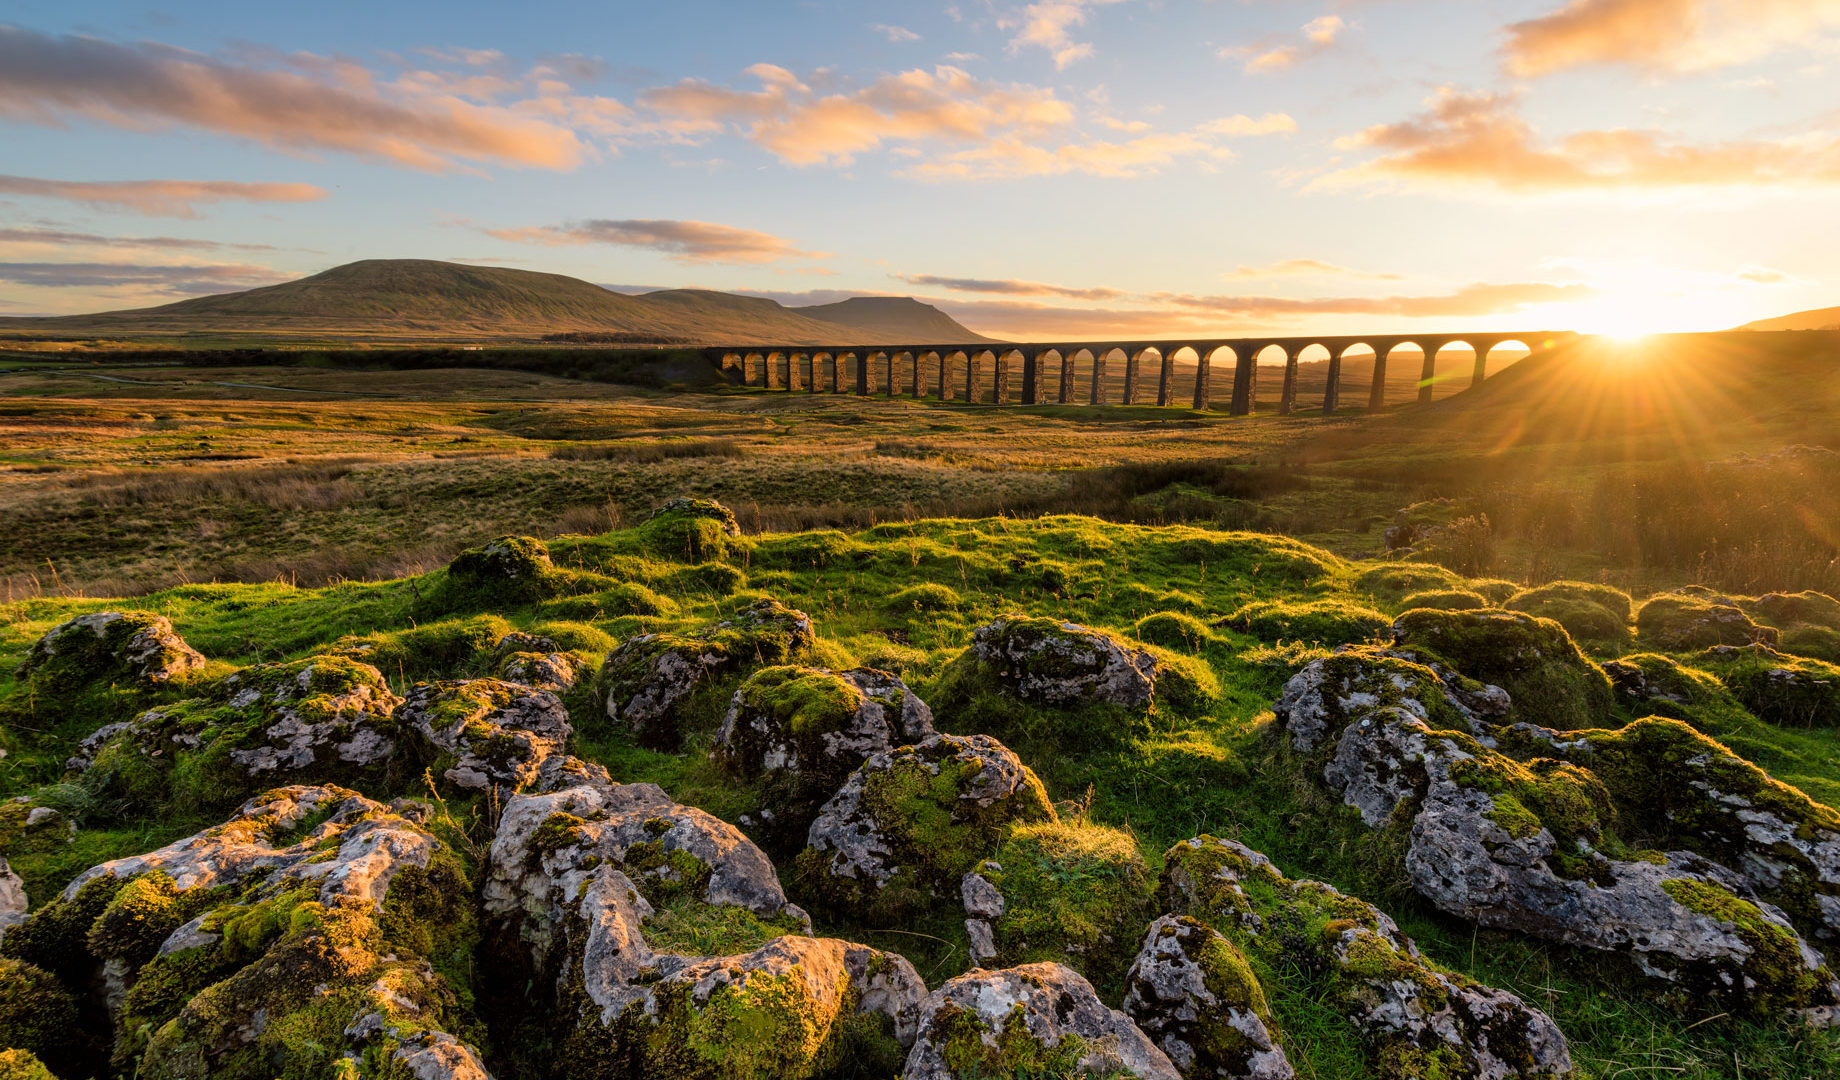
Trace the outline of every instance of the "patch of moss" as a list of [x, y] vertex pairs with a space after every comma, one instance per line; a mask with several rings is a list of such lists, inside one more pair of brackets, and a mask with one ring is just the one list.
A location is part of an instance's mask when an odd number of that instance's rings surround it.
[[1133, 633], [1139, 640], [1166, 648], [1192, 654], [1197, 653], [1218, 638], [1211, 628], [1199, 619], [1181, 612], [1161, 611], [1141, 618], [1133, 625]]
[[83, 614], [54, 628], [34, 643], [18, 670], [18, 676], [40, 691], [66, 693], [87, 687], [118, 683], [140, 687], [148, 685], [141, 673], [152, 671], [159, 680], [175, 673], [183, 681], [202, 659], [178, 638], [167, 618], [147, 611]]
[[741, 531], [733, 513], [719, 502], [701, 498], [680, 497], [671, 500], [654, 510], [648, 519], [633, 531], [633, 537], [644, 550], [685, 562], [698, 563], [721, 559], [740, 546], [736, 541]]
[[1345, 601], [1344, 600], [1278, 600], [1256, 601], [1241, 607], [1222, 621], [1224, 625], [1269, 642], [1292, 640], [1336, 645], [1371, 641], [1391, 624], [1392, 620], [1382, 612]]
[[78, 1028], [78, 1019], [75, 1001], [59, 980], [41, 968], [16, 959], [0, 959], [0, 1046], [25, 1050], [38, 1057], [56, 1063], [68, 1062]]
[[1677, 652], [1723, 645], [1741, 646], [1753, 643], [1773, 644], [1780, 634], [1773, 628], [1756, 623], [1740, 608], [1711, 598], [1679, 591], [1655, 595], [1642, 604], [1636, 616], [1637, 635], [1643, 643], [1660, 650]]
[[1411, 593], [1398, 602], [1401, 609], [1428, 608], [1440, 610], [1470, 610], [1491, 607], [1490, 601], [1479, 593], [1464, 589], [1435, 589]]
[[1387, 601], [1396, 602], [1413, 593], [1432, 590], [1458, 590], [1466, 588], [1468, 583], [1464, 577], [1440, 566], [1416, 563], [1385, 563], [1361, 571], [1355, 576], [1353, 584], [1357, 591], [1375, 596]]
[[1840, 728], [1840, 665], [1791, 655], [1760, 645], [1744, 647], [1716, 646], [1694, 657], [1694, 662], [1712, 671], [1747, 709], [1763, 720], [1787, 727]]
[[1766, 919], [1758, 906], [1713, 883], [1694, 879], [1675, 879], [1662, 882], [1662, 888], [1685, 908], [1727, 923], [1753, 954], [1743, 963], [1745, 978], [1741, 989], [1725, 985], [1723, 997], [1734, 998], [1748, 1006], [1749, 1012], [1757, 1018], [1771, 1017], [1804, 1005], [1823, 980], [1823, 971], [1810, 971], [1802, 957], [1802, 944], [1794, 933]]
[[931, 1030], [943, 1064], [957, 1077], [1072, 1077], [1087, 1051], [1086, 1041], [1076, 1035], [1066, 1035], [1050, 1046], [1029, 1031], [1024, 1008], [1019, 1004], [997, 1024], [984, 1020], [976, 1011], [948, 1003], [936, 1010], [930, 1018]]
[[31, 1051], [23, 1049], [0, 1050], [0, 1080], [57, 1080], [56, 1076]]
[[1445, 612], [1422, 609], [1405, 613], [1393, 625], [1393, 639], [1399, 648], [1431, 654], [1466, 676], [1505, 688], [1512, 698], [1516, 718], [1561, 731], [1595, 726], [1615, 708], [1612, 688], [1604, 672], [1588, 659], [1559, 623], [1518, 612], [1480, 611]]
[[1069, 964], [1082, 972], [1103, 994], [1115, 997], [1149, 918], [1154, 883], [1130, 833], [1079, 820], [1016, 824], [990, 859], [974, 868], [1003, 893], [1006, 911], [993, 925], [999, 968], [1046, 960]]
[[647, 944], [659, 954], [701, 957], [738, 955], [751, 952], [777, 937], [804, 932], [802, 923], [789, 914], [766, 919], [736, 904], [710, 904], [699, 898], [680, 893], [674, 896], [644, 921], [643, 932]]

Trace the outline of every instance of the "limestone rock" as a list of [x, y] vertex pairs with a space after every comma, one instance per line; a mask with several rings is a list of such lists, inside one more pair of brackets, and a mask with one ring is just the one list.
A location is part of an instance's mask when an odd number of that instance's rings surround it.
[[548, 638], [522, 632], [512, 632], [501, 638], [494, 648], [492, 656], [492, 671], [497, 678], [558, 694], [566, 693], [576, 685], [583, 673], [583, 665], [577, 658], [561, 650], [554, 641]]
[[1158, 665], [1151, 653], [1127, 646], [1110, 635], [1069, 622], [1010, 614], [975, 630], [967, 659], [993, 676], [1006, 690], [1025, 702], [1053, 706], [1105, 703], [1136, 709], [1149, 705], [1155, 693]]
[[493, 1080], [474, 1049], [448, 1033], [437, 1031], [405, 1038], [391, 1057], [415, 1080]]
[[22, 879], [13, 871], [5, 858], [0, 857], [0, 937], [4, 936], [5, 930], [26, 920], [29, 903]]
[[[1313, 661], [1288, 680], [1273, 708], [1277, 722], [1290, 736], [1294, 749], [1311, 755], [1351, 719], [1378, 707], [1398, 708], [1440, 726], [1458, 726], [1478, 731], [1482, 719], [1499, 717], [1505, 696], [1499, 689], [1472, 683], [1469, 691], [1460, 698], [1449, 682], [1431, 667], [1385, 651], [1364, 647], [1343, 647], [1333, 655]], [[1485, 711], [1480, 713], [1468, 703], [1480, 704]]]
[[678, 709], [703, 680], [759, 664], [783, 663], [807, 652], [816, 641], [808, 615], [763, 598], [730, 619], [718, 621], [686, 634], [666, 633], [641, 634], [624, 642], [609, 653], [598, 675], [597, 691], [610, 718], [627, 726], [647, 745], [673, 749], [680, 738]]
[[863, 762], [873, 755], [920, 742], [934, 735], [932, 711], [897, 675], [869, 668], [841, 672], [786, 666], [758, 670], [737, 689], [717, 735], [712, 755], [730, 774], [749, 781], [765, 778], [761, 806], [769, 833], [802, 841], [819, 808]]
[[1105, 1007], [1087, 981], [1075, 971], [1058, 964], [1043, 963], [998, 970], [978, 970], [949, 980], [921, 1003], [919, 1031], [902, 1073], [904, 1080], [957, 1080], [968, 1069], [985, 1076], [1094, 1074], [1108, 1076], [1126, 1075], [1147, 1080], [1178, 1080], [1182, 1076], [1167, 1056], [1123, 1013]]
[[[875, 754], [856, 770], [822, 809], [808, 832], [808, 846], [798, 859], [799, 873], [831, 907], [894, 918], [955, 893], [965, 872], [995, 849], [1005, 828], [1013, 822], [1053, 821], [1056, 814], [1039, 779], [1009, 750], [990, 736], [935, 735], [915, 745]], [[925, 803], [922, 813], [902, 803]]]
[[672, 517], [689, 518], [703, 518], [715, 522], [722, 533], [728, 536], [741, 536], [741, 531], [732, 511], [716, 500], [682, 496], [678, 496], [668, 500], [653, 510], [647, 521], [653, 521]]
[[403, 729], [416, 731], [434, 747], [458, 760], [443, 772], [448, 781], [467, 789], [499, 788], [503, 794], [520, 790], [534, 781], [544, 760], [561, 753], [572, 731], [563, 702], [550, 692], [491, 678], [416, 684], [396, 714]]
[[1168, 906], [1213, 928], [1246, 953], [1324, 973], [1315, 985], [1320, 1000], [1339, 1011], [1359, 1033], [1378, 1075], [1393, 1080], [1428, 1075], [1496, 1080], [1570, 1076], [1572, 1065], [1564, 1035], [1547, 1015], [1509, 994], [1435, 968], [1386, 914], [1321, 882], [1286, 879], [1264, 856], [1232, 841], [1203, 836], [1173, 846], [1167, 855], [1161, 892]]
[[84, 741], [68, 765], [86, 771], [106, 752], [136, 753], [165, 762], [196, 755], [212, 762], [211, 793], [236, 795], [277, 780], [348, 779], [350, 773], [383, 769], [398, 749], [394, 709], [400, 702], [375, 667], [341, 657], [319, 656], [302, 660], [254, 665], [203, 685], [200, 696], [151, 709], [125, 724], [107, 725]]
[[1238, 1078], [1245, 1080], [1289, 1080], [1295, 1073], [1274, 1036], [1270, 1014], [1260, 985], [1238, 950], [1219, 933], [1188, 916], [1165, 915], [1153, 922], [1127, 977], [1123, 1011], [1165, 1052], [1187, 1080]]
[[51, 629], [35, 643], [19, 670], [19, 675], [48, 688], [68, 689], [93, 683], [124, 682], [158, 686], [180, 679], [204, 665], [206, 659], [178, 636], [167, 617], [141, 612], [101, 612], [77, 616]]

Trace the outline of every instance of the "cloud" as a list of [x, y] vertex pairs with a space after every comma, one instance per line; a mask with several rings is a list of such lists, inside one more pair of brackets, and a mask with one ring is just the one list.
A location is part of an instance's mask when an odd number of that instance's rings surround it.
[[853, 163], [854, 155], [889, 144], [911, 144], [936, 141], [983, 142], [998, 137], [1033, 138], [1074, 121], [1073, 109], [1047, 89], [985, 81], [949, 65], [885, 75], [866, 86], [822, 93], [785, 68], [759, 63], [747, 71], [762, 83], [759, 90], [740, 90], [695, 79], [642, 93], [640, 103], [661, 119], [657, 129], [683, 137], [713, 133], [734, 127], [785, 162], [796, 165]]
[[1520, 77], [1538, 77], [1573, 68], [1598, 65], [1621, 65], [1652, 73], [1691, 73], [1752, 61], [1784, 47], [1804, 46], [1840, 26], [1840, 0], [1574, 0], [1550, 14], [1509, 25], [1504, 51], [1507, 70]]
[[1296, 123], [1288, 116], [1273, 114], [1257, 121], [1241, 116], [1208, 122], [1187, 131], [1147, 134], [1121, 141], [1095, 140], [1042, 145], [1013, 138], [1000, 138], [978, 147], [936, 155], [906, 169], [904, 175], [925, 180], [987, 180], [1079, 173], [1112, 178], [1128, 178], [1152, 173], [1180, 160], [1198, 160], [1204, 164], [1228, 160], [1235, 154], [1219, 141], [1225, 135], [1248, 135], [1293, 131]]
[[[1347, 26], [1346, 22], [1338, 15], [1324, 15], [1313, 20], [1301, 29], [1302, 41], [1259, 51], [1245, 63], [1247, 73], [1262, 74], [1285, 70], [1304, 60], [1315, 57], [1333, 48], [1339, 35]], [[1239, 50], [1222, 50], [1228, 55], [1239, 54]]]
[[322, 199], [328, 194], [323, 188], [303, 183], [256, 183], [221, 181], [146, 180], [134, 181], [67, 181], [0, 175], [0, 194], [70, 200], [103, 209], [133, 211], [144, 215], [197, 218], [199, 204], [229, 201], [271, 202], [304, 202]]
[[1089, 58], [1096, 52], [1091, 42], [1075, 42], [1071, 35], [1072, 30], [1083, 25], [1091, 8], [1117, 3], [1122, 0], [1041, 0], [1024, 7], [1020, 12], [999, 19], [998, 26], [1016, 31], [1009, 44], [1009, 52], [1013, 55], [1025, 48], [1042, 48], [1050, 54], [1058, 71], [1079, 60]]
[[1120, 299], [1127, 295], [1119, 290], [1108, 288], [1074, 288], [1024, 280], [997, 279], [954, 278], [928, 274], [895, 274], [896, 278], [915, 285], [944, 288], [950, 291], [1025, 296], [1053, 296], [1062, 298], [1095, 301]]
[[369, 71], [355, 64], [298, 53], [260, 67], [152, 43], [120, 44], [86, 36], [51, 37], [16, 27], [0, 26], [0, 116], [54, 126], [74, 116], [125, 128], [154, 129], [177, 124], [248, 139], [290, 151], [336, 151], [432, 171], [447, 170], [464, 161], [558, 169], [572, 169], [584, 156], [584, 145], [556, 114], [585, 107], [552, 94], [512, 107], [466, 100], [465, 95], [505, 88], [503, 79], [465, 85], [433, 77], [380, 85]]
[[1520, 283], [1493, 284], [1480, 282], [1449, 293], [1418, 296], [1308, 298], [1304, 299], [1261, 296], [1215, 296], [1155, 293], [1150, 298], [1181, 308], [1240, 318], [1268, 318], [1276, 316], [1346, 314], [1452, 318], [1511, 314], [1535, 305], [1575, 301], [1594, 296], [1598, 290], [1586, 284]]
[[1281, 277], [1314, 276], [1344, 276], [1378, 280], [1400, 280], [1403, 275], [1359, 271], [1317, 259], [1307, 258], [1295, 258], [1259, 267], [1242, 265], [1231, 272], [1222, 275], [1224, 280], [1257, 280]]
[[1550, 143], [1542, 142], [1519, 112], [1514, 95], [1460, 91], [1446, 86], [1427, 102], [1427, 111], [1403, 122], [1376, 126], [1338, 141], [1340, 148], [1378, 150], [1381, 156], [1318, 179], [1311, 187], [1322, 189], [1369, 183], [1414, 186], [1472, 186], [1512, 193], [1631, 190], [1706, 187], [1830, 184], [1840, 181], [1840, 139], [1825, 131], [1776, 140], [1742, 139], [1697, 145], [1682, 143], [1655, 131], [1616, 129], [1577, 132]]
[[109, 236], [58, 229], [10, 227], [0, 229], [0, 244], [17, 244], [60, 247], [124, 247], [158, 249], [212, 251], [217, 250], [266, 251], [278, 250], [272, 245], [222, 242], [204, 239], [160, 236], [150, 237]]
[[1251, 136], [1292, 133], [1298, 129], [1294, 119], [1287, 114], [1279, 113], [1268, 113], [1256, 120], [1243, 114], [1220, 118], [1199, 125], [1195, 130], [1203, 134], [1234, 136]]
[[873, 29], [884, 36], [889, 41], [893, 43], [903, 43], [921, 40], [921, 35], [905, 27], [885, 24], [874, 24]]
[[824, 253], [798, 250], [790, 241], [764, 232], [693, 220], [622, 220], [596, 219], [549, 226], [483, 230], [489, 235], [510, 242], [547, 245], [605, 244], [646, 248], [666, 252], [679, 261], [690, 263], [765, 263], [794, 258], [822, 258]]
[[192, 296], [240, 290], [274, 283], [294, 276], [279, 273], [267, 267], [242, 264], [170, 265], [122, 263], [0, 262], [0, 281], [23, 286], [54, 288], [89, 288], [137, 287], [172, 296]]

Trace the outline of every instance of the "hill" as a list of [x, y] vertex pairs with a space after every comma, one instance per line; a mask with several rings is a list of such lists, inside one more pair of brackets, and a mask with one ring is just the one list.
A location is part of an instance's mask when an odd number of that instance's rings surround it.
[[[62, 317], [0, 319], [0, 331], [119, 336], [158, 335], [299, 336], [413, 340], [491, 339], [561, 333], [611, 333], [672, 343], [716, 344], [767, 341], [789, 344], [896, 343], [912, 336], [902, 327], [812, 317], [769, 300], [701, 290], [668, 290], [631, 297], [564, 275], [427, 260], [362, 260], [291, 282], [239, 292], [199, 297], [156, 307]], [[939, 340], [984, 341], [936, 311], [910, 301], [956, 328], [955, 336]]]
[[997, 340], [972, 332], [938, 309], [909, 297], [876, 296], [851, 298], [836, 303], [792, 308], [796, 313], [812, 318], [865, 330], [893, 332], [905, 336], [909, 343], [960, 344], [988, 343]]
[[1777, 331], [1840, 330], [1840, 306], [1800, 312], [1775, 318], [1748, 323], [1736, 329], [1745, 331]]

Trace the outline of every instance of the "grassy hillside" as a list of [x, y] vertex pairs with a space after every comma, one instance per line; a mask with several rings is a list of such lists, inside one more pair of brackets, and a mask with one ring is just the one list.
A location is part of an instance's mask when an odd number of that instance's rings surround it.
[[906, 336], [908, 343], [951, 344], [987, 343], [995, 340], [970, 331], [936, 308], [908, 297], [853, 297], [836, 303], [799, 307], [792, 310], [808, 317], [866, 330], [894, 332]]
[[597, 332], [653, 336], [660, 341], [707, 343], [774, 341], [790, 344], [836, 342], [841, 336], [866, 345], [896, 341], [902, 333], [860, 323], [844, 334], [835, 323], [797, 313], [770, 300], [695, 290], [676, 290], [631, 297], [564, 275], [425, 260], [366, 260], [340, 266], [297, 281], [235, 293], [200, 297], [151, 308], [54, 318], [0, 318], [0, 331], [72, 335], [201, 335], [235, 337], [382, 337], [396, 340], [483, 339]]

